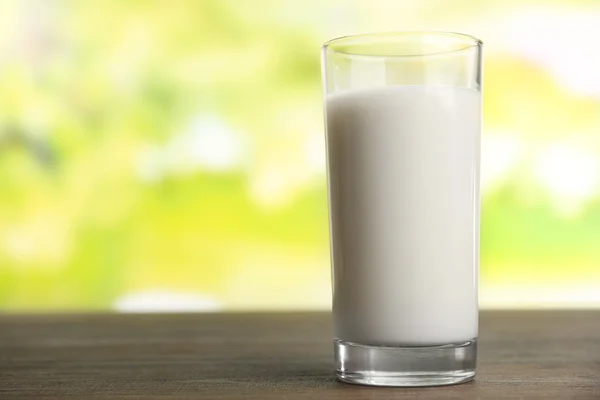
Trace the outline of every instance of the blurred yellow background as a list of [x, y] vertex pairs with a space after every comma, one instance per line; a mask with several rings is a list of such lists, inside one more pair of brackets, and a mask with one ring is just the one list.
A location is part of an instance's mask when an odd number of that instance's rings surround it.
[[480, 37], [485, 43], [484, 129], [482, 141], [482, 177], [481, 302], [483, 307], [600, 307], [600, 72], [600, 4], [596, 1], [342, 0], [208, 0], [140, 1], [8, 0], [0, 3], [0, 311], [86, 310], [157, 311], [269, 309], [324, 309], [330, 306], [329, 254], [319, 50], [323, 41], [341, 35], [379, 31], [422, 29], [459, 31]]

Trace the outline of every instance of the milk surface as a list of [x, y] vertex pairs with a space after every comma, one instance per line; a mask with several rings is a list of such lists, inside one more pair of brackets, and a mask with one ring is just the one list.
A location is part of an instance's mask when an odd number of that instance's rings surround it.
[[392, 86], [383, 88], [355, 90], [328, 95], [326, 101], [326, 118], [334, 297], [333, 302], [335, 337], [341, 340], [370, 345], [402, 345], [413, 346], [455, 343], [476, 338], [478, 333], [478, 311], [477, 292], [479, 248], [479, 151], [481, 120], [481, 93], [470, 89], [429, 86]]

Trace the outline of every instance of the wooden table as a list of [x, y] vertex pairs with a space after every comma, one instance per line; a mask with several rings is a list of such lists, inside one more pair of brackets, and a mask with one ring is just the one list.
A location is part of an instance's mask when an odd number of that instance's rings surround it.
[[311, 313], [267, 314], [136, 315], [88, 315], [0, 316], [0, 399], [46, 396], [52, 398], [88, 399], [101, 397], [126, 398], [271, 399], [556, 399], [600, 399], [600, 311], [494, 311], [481, 314], [480, 352], [478, 374], [475, 382], [456, 386], [420, 389], [374, 388], [337, 383], [333, 376], [330, 318], [327, 314]]

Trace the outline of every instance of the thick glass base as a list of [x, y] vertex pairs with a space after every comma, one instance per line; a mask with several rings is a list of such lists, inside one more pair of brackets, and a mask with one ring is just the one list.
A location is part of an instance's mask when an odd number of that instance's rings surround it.
[[337, 378], [344, 382], [363, 385], [382, 386], [415, 387], [448, 385], [464, 383], [472, 380], [475, 375], [477, 348], [477, 339], [459, 343], [428, 347], [402, 347], [372, 346], [342, 341], [335, 339], [334, 347]]

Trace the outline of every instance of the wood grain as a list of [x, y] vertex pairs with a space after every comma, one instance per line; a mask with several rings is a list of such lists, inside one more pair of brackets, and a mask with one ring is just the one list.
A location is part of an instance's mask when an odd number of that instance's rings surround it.
[[600, 399], [600, 311], [496, 311], [481, 313], [480, 354], [476, 382], [458, 386], [418, 389], [369, 388], [336, 382], [333, 376], [330, 319], [328, 315], [315, 313], [260, 314], [117, 315], [52, 315], [36, 316], [10, 315], [0, 316], [0, 399], [40, 397], [62, 399], [121, 398], [272, 399], [500, 399]]

